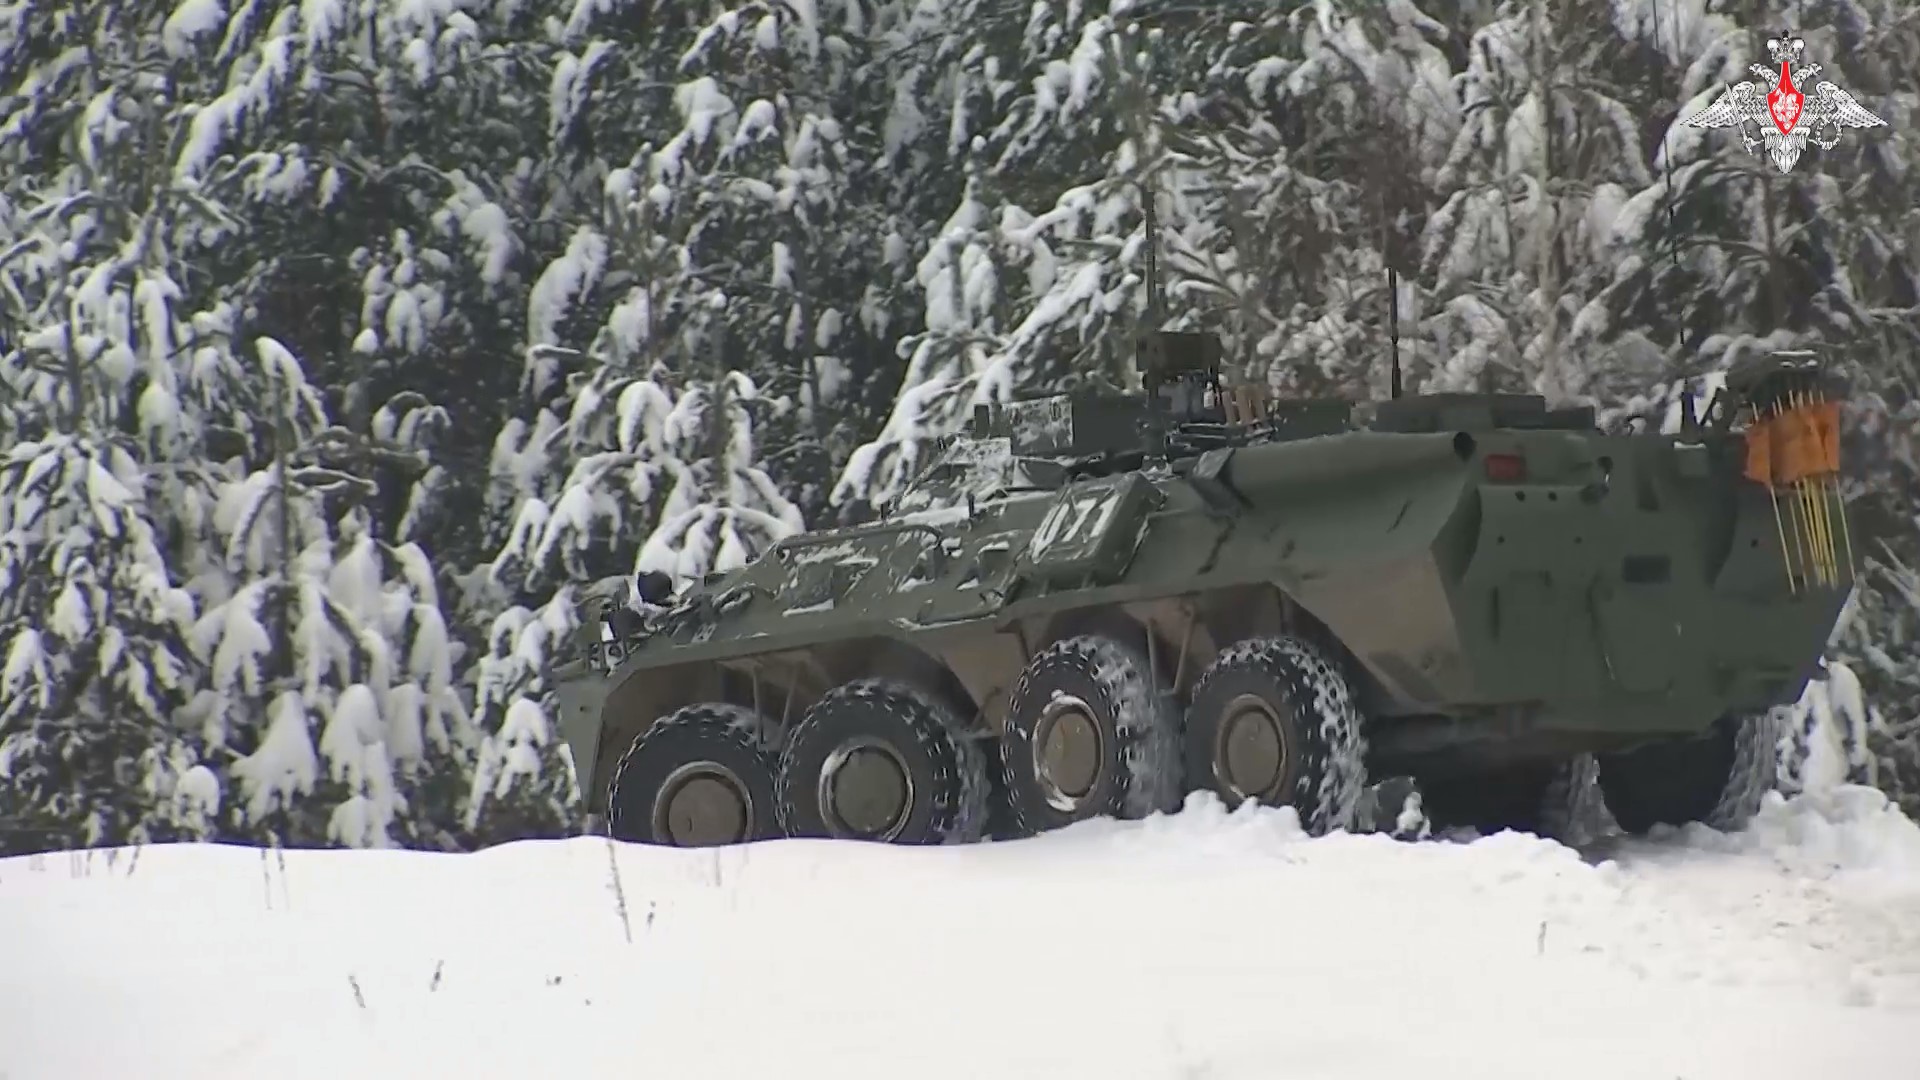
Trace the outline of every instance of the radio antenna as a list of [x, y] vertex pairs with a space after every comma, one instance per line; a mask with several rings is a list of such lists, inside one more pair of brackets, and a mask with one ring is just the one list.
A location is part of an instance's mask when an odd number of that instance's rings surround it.
[[1146, 251], [1146, 282], [1149, 326], [1136, 332], [1136, 362], [1146, 399], [1145, 460], [1150, 471], [1157, 472], [1166, 467], [1168, 448], [1167, 418], [1164, 414], [1160, 392], [1167, 375], [1166, 341], [1162, 332], [1165, 326], [1164, 299], [1159, 269], [1156, 187], [1148, 176], [1143, 176], [1139, 185], [1143, 204]]
[[1156, 204], [1156, 190], [1150, 182], [1143, 180], [1141, 185], [1144, 211], [1144, 225], [1146, 248], [1146, 284], [1148, 292], [1149, 316], [1155, 329], [1164, 329], [1165, 311], [1165, 297], [1160, 274], [1158, 251], [1159, 245]]
[[1398, 307], [1398, 280], [1397, 269], [1390, 260], [1388, 268], [1390, 350], [1390, 398], [1398, 400], [1402, 395], [1402, 372], [1399, 348]]
[[[1664, 196], [1668, 225], [1668, 242], [1672, 263], [1675, 270], [1679, 269], [1677, 234], [1675, 227], [1675, 214], [1672, 161], [1672, 149], [1669, 137], [1672, 124], [1662, 135], [1662, 156], [1665, 178], [1665, 191]], [[1661, 11], [1661, 0], [1653, 0], [1651, 10], [1653, 18], [1653, 30], [1656, 48], [1665, 61], [1666, 56], [1660, 31]], [[1677, 59], [1679, 48], [1676, 17], [1673, 29], [1672, 41]], [[1684, 104], [1678, 98], [1678, 88], [1676, 88], [1676, 121]]]
[[[1381, 232], [1381, 253], [1387, 269], [1387, 279], [1390, 349], [1390, 397], [1396, 400], [1402, 396], [1402, 372], [1399, 349], [1397, 252], [1399, 247], [1396, 216], [1388, 214], [1388, 182], [1383, 182], [1378, 190], [1378, 209]], [[1377, 112], [1374, 117], [1374, 134], [1384, 152], [1387, 148], [1386, 121]]]

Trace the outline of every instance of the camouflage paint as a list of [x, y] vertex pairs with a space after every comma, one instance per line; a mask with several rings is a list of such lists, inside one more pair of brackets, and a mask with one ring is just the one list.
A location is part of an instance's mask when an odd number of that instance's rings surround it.
[[[752, 564], [694, 589], [606, 675], [578, 655], [556, 668], [564, 730], [591, 806], [600, 802], [605, 758], [671, 705], [724, 691], [713, 679], [724, 663], [759, 658], [798, 672], [837, 644], [899, 641], [951, 664], [991, 727], [1004, 690], [1052, 616], [1159, 600], [1268, 595], [1306, 611], [1351, 653], [1375, 748], [1412, 755], [1545, 755], [1617, 748], [1662, 735], [1705, 730], [1717, 717], [1795, 700], [1811, 675], [1851, 585], [1793, 588], [1766, 489], [1744, 478], [1741, 435], [1696, 424], [1688, 435], [1600, 435], [1584, 410], [1548, 412], [1538, 398], [1450, 395], [1372, 404], [1281, 403], [1271, 428], [1253, 441], [1066, 482], [1063, 462], [1091, 442], [1140, 441], [1140, 423], [1111, 399], [1088, 411], [1078, 433], [1063, 401], [990, 410], [927, 471], [888, 521], [792, 537]], [[1182, 691], [1221, 644], [1202, 626], [1197, 647], [1157, 623], [1158, 641]], [[755, 689], [769, 713], [797, 712], [834, 677], [827, 671], [791, 700], [779, 679]], [[584, 654], [599, 632], [590, 612], [579, 643]], [[970, 650], [998, 659], [960, 665]]]

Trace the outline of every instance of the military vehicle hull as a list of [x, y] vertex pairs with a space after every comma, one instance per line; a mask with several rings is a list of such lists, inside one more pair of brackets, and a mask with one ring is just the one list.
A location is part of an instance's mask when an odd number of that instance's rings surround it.
[[[989, 811], [1024, 833], [1093, 815], [1173, 809], [1188, 789], [1298, 804], [1313, 828], [1354, 827], [1361, 776], [1395, 774], [1538, 802], [1547, 777], [1577, 754], [1598, 753], [1625, 778], [1645, 755], [1721, 738], [1716, 760], [1755, 753], [1751, 719], [1800, 696], [1851, 587], [1834, 529], [1842, 508], [1830, 488], [1804, 482], [1786, 495], [1753, 477], [1751, 438], [1725, 430], [1615, 436], [1545, 421], [1448, 429], [1444, 407], [1410, 430], [1353, 429], [1212, 448], [1171, 466], [1124, 469], [1050, 485], [986, 484], [983, 498], [786, 541], [749, 566], [703, 586], [631, 644], [598, 641], [557, 673], [563, 729], [589, 802], [629, 838], [672, 843], [724, 842], [786, 832], [927, 842], [979, 836]], [[622, 794], [622, 775], [658, 722], [720, 701], [747, 719], [729, 729], [758, 753], [731, 773], [738, 803], [719, 833], [669, 827], [668, 793]], [[853, 762], [857, 744], [885, 752], [868, 800], [922, 801], [919, 824], [860, 829], [826, 812], [832, 768]], [[652, 825], [620, 826], [622, 797], [653, 799]], [[1248, 709], [1269, 716], [1268, 734], [1238, 735]], [[971, 465], [1009, 448], [985, 438]], [[767, 800], [782, 803], [780, 830], [767, 826]], [[758, 770], [779, 778], [773, 786], [739, 779]], [[1728, 781], [1709, 777], [1710, 809]], [[1054, 774], [1080, 776], [1068, 794]]]

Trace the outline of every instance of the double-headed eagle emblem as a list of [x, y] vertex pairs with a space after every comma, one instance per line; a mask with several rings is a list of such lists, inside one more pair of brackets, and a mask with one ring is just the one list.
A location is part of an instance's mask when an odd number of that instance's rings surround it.
[[[1758, 154], [1763, 145], [1772, 163], [1784, 174], [1794, 167], [1809, 141], [1825, 150], [1838, 145], [1844, 129], [1886, 126], [1886, 122], [1864, 108], [1850, 93], [1828, 80], [1813, 81], [1821, 66], [1798, 64], [1806, 45], [1801, 38], [1782, 35], [1766, 42], [1770, 55], [1779, 66], [1779, 73], [1757, 63], [1749, 66], [1761, 81], [1744, 81], [1731, 86], [1710, 106], [1681, 122], [1699, 128], [1738, 127], [1747, 152]], [[1758, 136], [1749, 132], [1748, 124], [1757, 129]], [[1811, 94], [1800, 88], [1811, 85]]]

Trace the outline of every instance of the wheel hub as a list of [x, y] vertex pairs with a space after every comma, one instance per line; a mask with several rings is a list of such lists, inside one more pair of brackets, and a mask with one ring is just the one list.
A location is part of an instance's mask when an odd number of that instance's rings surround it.
[[821, 770], [818, 798], [829, 833], [834, 837], [891, 841], [904, 829], [914, 796], [914, 783], [906, 762], [895, 748], [876, 739], [860, 739], [844, 744], [829, 755]]
[[755, 804], [749, 789], [733, 771], [714, 761], [699, 761], [682, 765], [667, 777], [653, 803], [652, 834], [681, 847], [721, 846], [747, 840]]
[[1277, 796], [1288, 771], [1289, 748], [1285, 730], [1272, 706], [1256, 695], [1242, 695], [1229, 703], [1223, 713], [1216, 737], [1214, 759], [1216, 776], [1222, 787], [1240, 799], [1256, 798], [1270, 803]]
[[1047, 803], [1055, 809], [1067, 813], [1075, 812], [1088, 800], [1100, 777], [1107, 750], [1105, 733], [1094, 718], [1092, 708], [1081, 698], [1063, 694], [1051, 698], [1035, 725], [1032, 743], [1035, 774]]

